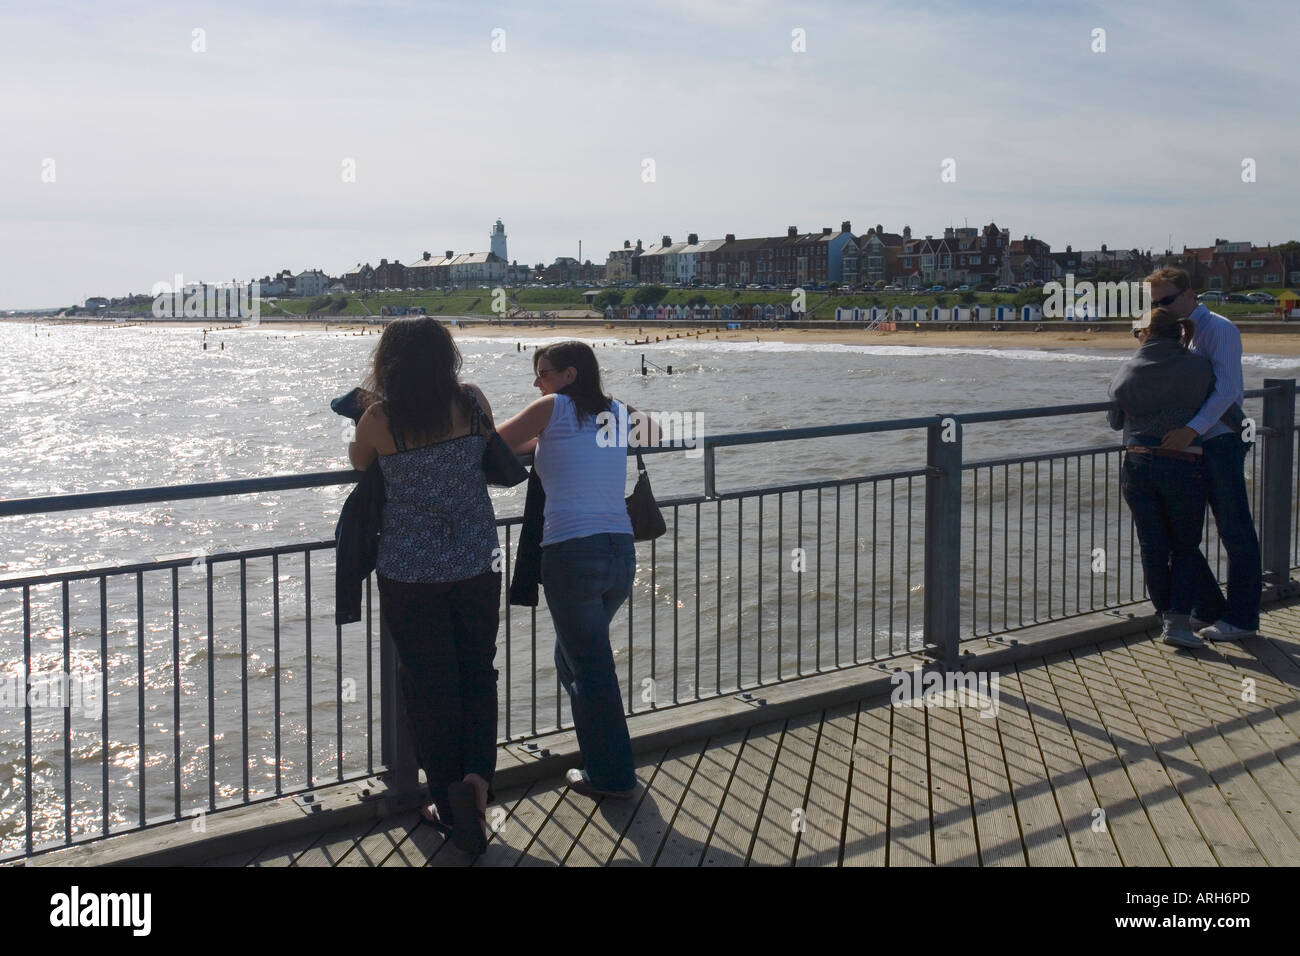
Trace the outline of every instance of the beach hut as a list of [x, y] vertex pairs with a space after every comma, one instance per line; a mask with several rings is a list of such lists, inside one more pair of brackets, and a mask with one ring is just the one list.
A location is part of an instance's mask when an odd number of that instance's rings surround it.
[[1012, 320], [1014, 312], [1013, 307], [1005, 305], [998, 305], [996, 308], [996, 320], [1000, 322]]
[[930, 315], [929, 318], [933, 321], [940, 321], [941, 315], [941, 311], [938, 306], [934, 306], [930, 311]]
[[669, 312], [668, 307], [661, 305], [655, 310], [654, 317], [657, 320], [664, 320], [668, 318]]
[[1034, 321], [1033, 314], [1033, 306], [1026, 305], [1021, 308], [1021, 321]]
[[720, 314], [721, 312], [720, 319], [729, 323], [732, 319], [732, 309], [731, 305], [725, 305], [721, 307]]
[[847, 309], [843, 307], [836, 307], [835, 312], [835, 317], [836, 321], [844, 321], [847, 315], [855, 310]]
[[913, 306], [911, 309], [911, 321], [915, 323], [919, 322], [921, 315], [921, 308], [917, 306]]
[[892, 321], [897, 322], [904, 321], [904, 309], [900, 306], [893, 309], [893, 317]]
[[974, 305], [971, 310], [970, 319], [973, 321], [980, 321], [982, 317], [982, 307], [978, 305]]
[[1300, 294], [1290, 290], [1281, 292], [1278, 298], [1275, 314], [1280, 316], [1285, 320], [1289, 318], [1300, 318]]
[[783, 321], [786, 319], [789, 314], [787, 308], [784, 304], [778, 304], [775, 311], [777, 319]]
[[762, 308], [762, 319], [765, 321], [771, 321], [775, 319], [776, 315], [776, 310], [772, 305], [768, 304]]
[[722, 313], [721, 308], [715, 304], [710, 311], [711, 316], [714, 321], [720, 320]]

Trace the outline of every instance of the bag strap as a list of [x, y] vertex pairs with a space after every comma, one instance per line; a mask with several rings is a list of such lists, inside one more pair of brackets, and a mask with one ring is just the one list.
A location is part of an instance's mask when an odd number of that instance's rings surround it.
[[477, 399], [473, 391], [466, 385], [461, 385], [462, 392], [469, 402], [471, 410], [471, 434], [478, 435], [483, 432], [481, 421], [485, 416]]

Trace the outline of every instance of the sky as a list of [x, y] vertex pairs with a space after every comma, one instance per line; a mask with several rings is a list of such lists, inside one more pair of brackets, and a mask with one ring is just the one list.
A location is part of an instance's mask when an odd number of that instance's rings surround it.
[[510, 258], [531, 264], [579, 254], [598, 263], [623, 241], [780, 235], [792, 224], [806, 233], [849, 220], [858, 234], [875, 225], [920, 236], [991, 222], [1063, 249], [1200, 247], [1220, 238], [1266, 244], [1300, 238], [1300, 125], [1288, 119], [1300, 97], [1300, 4], [1286, 0], [1247, 3], [1017, 2], [801, 2], [663, 0], [653, 3], [447, 3], [411, 0], [36, 3], [0, 2], [0, 310], [68, 306], [93, 295], [147, 293], [156, 282], [243, 279], [316, 267], [336, 276], [359, 262], [487, 250], [492, 222], [504, 220]]

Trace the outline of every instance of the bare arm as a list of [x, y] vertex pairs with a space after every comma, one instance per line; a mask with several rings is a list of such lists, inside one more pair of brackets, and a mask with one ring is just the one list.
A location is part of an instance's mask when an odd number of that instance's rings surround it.
[[376, 414], [374, 412], [375, 406], [370, 406], [362, 416], [357, 425], [353, 439], [348, 446], [348, 457], [353, 468], [359, 471], [364, 471], [376, 460], [378, 453], [374, 438], [375, 431], [378, 427]]
[[497, 432], [511, 449], [518, 455], [534, 449], [537, 437], [549, 424], [554, 407], [555, 400], [553, 395], [547, 395], [536, 400], [516, 415], [497, 427]]

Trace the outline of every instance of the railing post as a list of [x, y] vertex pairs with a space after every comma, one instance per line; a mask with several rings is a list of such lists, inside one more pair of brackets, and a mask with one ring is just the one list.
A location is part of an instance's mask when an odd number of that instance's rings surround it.
[[1294, 466], [1296, 379], [1264, 379], [1264, 388], [1273, 390], [1263, 399], [1262, 485], [1260, 499], [1260, 513], [1257, 517], [1264, 581], [1278, 587], [1285, 587], [1290, 582], [1292, 512], [1295, 490], [1292, 485]]
[[410, 739], [401, 686], [399, 657], [389, 631], [380, 598], [380, 655], [381, 733], [381, 759], [388, 770], [386, 779], [394, 796], [402, 796], [418, 789], [418, 768], [412, 743]]
[[711, 499], [717, 498], [715, 470], [715, 447], [706, 440], [703, 444], [704, 466], [704, 496]]
[[927, 461], [925, 485], [924, 592], [923, 632], [927, 650], [947, 669], [957, 664], [960, 620], [960, 591], [962, 424], [949, 415], [927, 428]]

